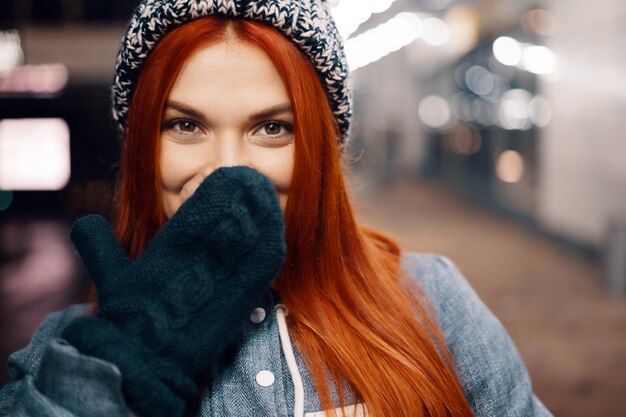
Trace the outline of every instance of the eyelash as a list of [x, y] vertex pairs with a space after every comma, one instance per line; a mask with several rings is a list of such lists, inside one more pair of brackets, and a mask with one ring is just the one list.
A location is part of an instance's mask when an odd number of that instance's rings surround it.
[[279, 126], [286, 131], [286, 132], [279, 134], [273, 135], [269, 134], [265, 134], [264, 136], [273, 137], [277, 137], [282, 136], [293, 133], [293, 126], [290, 124], [285, 122], [279, 121], [271, 120], [262, 123], [259, 126], [255, 131], [256, 132], [262, 129], [263, 128], [273, 124]]
[[[270, 120], [260, 123], [256, 129], [255, 127], [254, 133], [269, 125], [275, 124], [278, 125], [287, 132], [275, 135], [267, 134], [261, 135], [268, 137], [277, 137], [282, 136], [293, 133], [293, 125], [289, 123], [277, 120]], [[176, 118], [178, 119], [173, 119], [164, 123], [163, 128], [165, 130], [173, 129], [177, 134], [186, 135], [192, 135], [196, 132], [189, 132], [183, 131], [179, 129], [175, 129], [175, 127], [183, 123], [187, 123], [198, 129], [200, 129], [199, 125], [193, 121], [188, 119]]]
[[168, 130], [172, 129], [178, 134], [187, 135], [191, 135], [195, 133], [193, 132], [188, 132], [182, 131], [178, 129], [174, 129], [176, 126], [182, 123], [188, 123], [192, 125], [197, 128], [199, 128], [198, 124], [190, 120], [186, 119], [182, 119], [178, 118], [179, 119], [173, 119], [164, 123], [163, 128], [163, 130]]

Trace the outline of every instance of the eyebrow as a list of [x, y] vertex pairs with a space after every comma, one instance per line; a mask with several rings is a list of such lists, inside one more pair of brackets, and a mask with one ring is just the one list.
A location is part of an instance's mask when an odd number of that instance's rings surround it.
[[[282, 104], [275, 105], [249, 116], [248, 119], [252, 121], [274, 117], [281, 114], [294, 112], [290, 103], [284, 103]], [[165, 109], [171, 108], [201, 120], [205, 120], [205, 116], [198, 110], [192, 107], [174, 100], [168, 100], [165, 104]]]

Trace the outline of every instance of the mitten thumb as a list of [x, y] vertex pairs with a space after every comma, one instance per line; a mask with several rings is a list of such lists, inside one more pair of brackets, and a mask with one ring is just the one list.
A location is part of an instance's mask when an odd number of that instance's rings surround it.
[[70, 233], [70, 237], [80, 256], [87, 270], [91, 275], [100, 294], [108, 286], [114, 286], [116, 277], [119, 276], [121, 271], [128, 267], [130, 261], [126, 252], [121, 246], [112, 231], [108, 223], [103, 217], [96, 215], [90, 215], [78, 219], [73, 225]]

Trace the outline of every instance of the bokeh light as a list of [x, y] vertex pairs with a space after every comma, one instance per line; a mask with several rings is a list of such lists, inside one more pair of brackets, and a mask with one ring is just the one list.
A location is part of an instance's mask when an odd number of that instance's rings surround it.
[[0, 79], [0, 93], [34, 94], [35, 95], [52, 96], [61, 92], [67, 85], [69, 77], [67, 66], [57, 63], [55, 64], [31, 65], [19, 66], [6, 74], [6, 76]]
[[555, 54], [548, 48], [544, 46], [532, 45], [525, 47], [522, 54], [522, 65], [524, 69], [535, 74], [542, 75], [553, 73], [556, 69], [557, 62]]
[[519, 152], [512, 150], [503, 151], [498, 157], [496, 164], [496, 173], [498, 178], [502, 181], [508, 183], [516, 183], [520, 181], [524, 174], [525, 167], [523, 158]]
[[0, 121], [0, 188], [15, 190], [60, 190], [68, 183], [70, 175], [70, 151], [69, 144], [70, 138], [69, 127], [63, 119], [55, 118], [42, 118], [38, 119], [6, 119]]
[[416, 15], [411, 13], [403, 12], [398, 14], [386, 22], [357, 36], [346, 41], [345, 47], [348, 63], [351, 70], [355, 70], [378, 60], [392, 52], [396, 51], [411, 43], [421, 35], [423, 29], [421, 19]]
[[344, 39], [348, 39], [350, 35], [356, 31], [360, 25], [368, 20], [373, 13], [381, 13], [387, 10], [393, 4], [395, 0], [342, 0], [336, 7], [332, 8], [331, 12], [335, 21], [338, 31]]
[[24, 58], [24, 54], [21, 45], [21, 41], [18, 32], [14, 30], [10, 31], [0, 31], [0, 76], [2, 76], [21, 64]]
[[481, 96], [485, 96], [493, 92], [495, 85], [495, 78], [492, 73], [483, 67], [476, 65], [468, 69], [465, 74], [465, 83], [469, 89], [477, 95]]
[[493, 45], [493, 51], [494, 55], [498, 61], [505, 65], [512, 66], [518, 65], [521, 61], [522, 57], [522, 48], [520, 43], [514, 39], [509, 37], [504, 36], [496, 39]]
[[498, 121], [500, 126], [508, 130], [525, 130], [533, 126], [530, 117], [530, 112], [529, 108], [532, 97], [532, 95], [529, 91], [522, 89], [513, 89], [508, 91], [504, 94], [500, 103], [498, 115]]
[[9, 190], [0, 190], [0, 211], [6, 210], [11, 204], [13, 200], [13, 192]]
[[467, 87], [466, 83], [465, 82], [465, 75], [468, 69], [472, 67], [473, 66], [467, 63], [462, 63], [455, 69], [454, 76], [457, 86], [462, 89]]
[[448, 51], [460, 56], [476, 47], [479, 39], [480, 29], [480, 19], [478, 11], [473, 6], [465, 4], [457, 4], [447, 10], [443, 18], [450, 32], [450, 39], [446, 47]]
[[458, 92], [452, 97], [451, 104], [452, 111], [455, 117], [460, 120], [467, 122], [471, 122], [476, 120], [478, 118], [480, 110], [479, 105], [476, 101], [476, 98], [470, 95], [463, 92]]
[[481, 147], [482, 141], [480, 133], [476, 127], [470, 124], [464, 123], [459, 123], [452, 132], [452, 145], [455, 152], [465, 155], [472, 155], [478, 152]]
[[425, 125], [432, 128], [441, 128], [446, 126], [451, 120], [451, 111], [450, 106], [444, 98], [436, 95], [432, 95], [423, 99], [419, 104], [418, 111], [420, 118]]
[[541, 96], [536, 96], [531, 99], [529, 106], [529, 115], [530, 119], [536, 126], [541, 127], [545, 127], [549, 124], [552, 119], [552, 106], [548, 100]]
[[424, 29], [423, 34], [423, 40], [428, 44], [434, 46], [438, 46], [445, 45], [450, 39], [450, 33], [449, 29], [447, 25], [443, 20], [433, 17], [429, 17], [423, 20], [423, 25]]

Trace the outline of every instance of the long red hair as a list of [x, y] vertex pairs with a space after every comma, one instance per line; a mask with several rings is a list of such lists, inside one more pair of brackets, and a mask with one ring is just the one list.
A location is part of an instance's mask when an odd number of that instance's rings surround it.
[[431, 316], [426, 297], [400, 268], [400, 249], [392, 240], [373, 230], [362, 227], [357, 223], [345, 183], [340, 153], [337, 145], [338, 131], [326, 94], [311, 63], [298, 48], [273, 28], [253, 21], [206, 17], [181, 26], [164, 37], [155, 48], [141, 71], [128, 114], [118, 188], [116, 234], [131, 256], [136, 258], [165, 221], [161, 196], [159, 167], [160, 133], [164, 103], [186, 59], [201, 46], [230, 39], [248, 42], [264, 50], [273, 62], [284, 82], [291, 100], [295, 122], [295, 158], [289, 197], [284, 212], [286, 228], [287, 259], [275, 286], [289, 310], [289, 324], [291, 333], [311, 372], [325, 409], [335, 409], [329, 385], [340, 387], [345, 381], [353, 388], [358, 400], [366, 403], [371, 416], [380, 417], [415, 416], [473, 416], [454, 369], [454, 362], [445, 344], [441, 331]]

